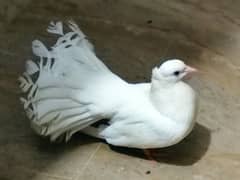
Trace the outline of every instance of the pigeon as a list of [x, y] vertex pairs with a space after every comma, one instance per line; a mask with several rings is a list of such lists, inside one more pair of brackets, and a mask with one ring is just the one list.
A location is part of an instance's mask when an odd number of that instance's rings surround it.
[[[19, 79], [21, 88], [24, 95], [20, 99], [31, 123], [31, 127], [41, 136], [49, 137], [51, 141], [55, 141], [62, 136], [67, 142], [75, 132], [80, 132], [95, 137], [103, 139], [108, 143], [115, 146], [144, 149], [165, 147], [173, 145], [184, 139], [192, 130], [195, 122], [196, 110], [196, 93], [188, 84], [183, 81], [183, 78], [198, 70], [185, 64], [182, 60], [176, 59], [167, 60], [159, 66], [154, 67], [152, 71], [151, 82], [137, 83], [128, 83], [110, 70], [95, 54], [94, 47], [74, 21], [67, 22], [68, 27], [63, 27], [63, 22], [51, 22], [47, 30], [48, 32], [59, 36], [55, 44], [51, 48], [47, 48], [41, 41], [35, 39], [32, 43], [32, 50], [37, 60], [27, 60], [26, 65], [26, 70]], [[99, 123], [104, 119], [108, 119], [107, 123]], [[68, 32], [63, 31], [68, 28]]]

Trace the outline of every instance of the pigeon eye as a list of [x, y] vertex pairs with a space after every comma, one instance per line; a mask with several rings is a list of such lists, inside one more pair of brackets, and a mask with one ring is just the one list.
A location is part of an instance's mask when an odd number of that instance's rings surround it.
[[176, 76], [178, 76], [180, 73], [180, 71], [175, 71], [174, 74]]

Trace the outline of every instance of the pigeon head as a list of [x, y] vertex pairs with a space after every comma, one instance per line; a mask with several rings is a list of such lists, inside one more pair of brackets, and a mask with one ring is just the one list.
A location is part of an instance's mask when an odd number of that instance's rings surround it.
[[152, 72], [152, 78], [156, 80], [172, 83], [180, 81], [183, 78], [190, 75], [192, 73], [197, 71], [196, 69], [187, 65], [182, 61], [177, 59], [173, 59], [171, 60], [165, 61], [164, 63], [159, 66], [161, 67], [155, 67]]

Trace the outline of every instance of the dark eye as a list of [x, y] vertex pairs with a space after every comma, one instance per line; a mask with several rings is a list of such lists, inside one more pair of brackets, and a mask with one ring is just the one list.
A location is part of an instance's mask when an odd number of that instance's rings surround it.
[[175, 71], [174, 74], [176, 76], [178, 76], [180, 73], [180, 71]]

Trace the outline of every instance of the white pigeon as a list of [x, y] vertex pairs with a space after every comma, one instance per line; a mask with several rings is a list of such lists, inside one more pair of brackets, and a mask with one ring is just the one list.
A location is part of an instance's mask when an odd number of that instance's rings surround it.
[[[181, 80], [184, 76], [197, 70], [189, 66], [185, 65], [183, 61], [175, 59], [166, 61], [159, 67], [155, 67], [152, 71], [151, 83], [144, 83], [132, 84], [125, 81], [111, 71], [97, 57], [92, 46], [78, 26], [73, 22], [67, 23], [72, 31], [64, 34], [62, 22], [51, 22], [48, 28], [48, 32], [60, 35], [55, 45], [49, 50], [38, 40], [33, 41], [32, 45], [33, 53], [40, 58], [35, 62], [29, 60], [26, 64], [26, 72], [19, 78], [22, 91], [27, 94], [27, 98], [21, 98], [28, 117], [30, 118], [33, 129], [39, 134], [43, 136], [49, 136], [52, 142], [60, 136], [64, 135], [66, 142], [74, 133], [79, 131], [95, 137], [104, 139], [110, 144], [118, 146], [140, 148], [144, 149], [165, 147], [176, 144], [189, 134], [193, 127], [195, 121], [196, 103], [196, 98], [194, 90], [188, 85]], [[91, 126], [102, 119], [109, 119], [108, 125]]]

